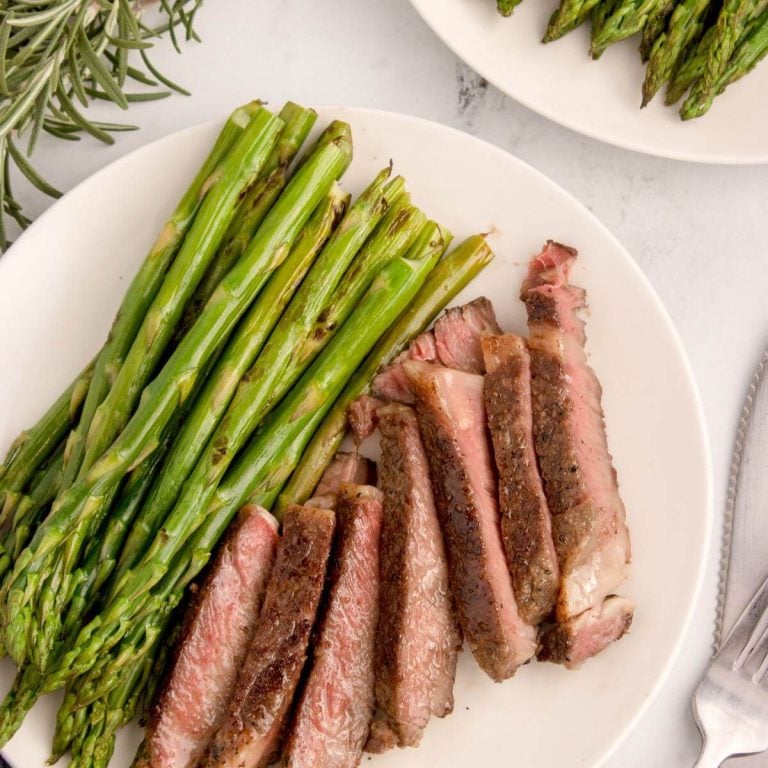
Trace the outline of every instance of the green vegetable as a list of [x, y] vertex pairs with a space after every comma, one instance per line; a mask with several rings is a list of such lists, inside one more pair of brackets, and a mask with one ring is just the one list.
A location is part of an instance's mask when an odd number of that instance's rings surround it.
[[642, 36], [640, 48], [641, 58], [643, 62], [647, 62], [650, 56], [651, 50], [655, 41], [665, 30], [669, 19], [674, 9], [681, 0], [662, 0], [657, 6], [654, 12], [650, 14], [642, 31]]
[[709, 42], [702, 75], [693, 85], [690, 93], [680, 111], [681, 117], [686, 120], [702, 116], [711, 106], [715, 97], [729, 85], [751, 71], [766, 54], [767, 22], [762, 17], [762, 23], [758, 22], [754, 32], [743, 39], [751, 19], [760, 19], [768, 8], [768, 0], [726, 0], [717, 21], [714, 34]]
[[325, 418], [303, 454], [288, 483], [279, 495], [273, 512], [280, 517], [289, 504], [304, 502], [312, 495], [325, 469], [341, 445], [347, 430], [347, 410], [350, 404], [367, 391], [375, 374], [401, 352], [409, 343], [432, 323], [439, 313], [494, 257], [483, 236], [475, 236], [466, 240], [438, 263], [413, 301], [387, 332], [349, 381], [343, 392]]
[[497, 9], [499, 13], [503, 16], [507, 17], [512, 15], [515, 8], [519, 5], [522, 0], [497, 0]]
[[689, 50], [696, 45], [704, 32], [705, 21], [713, 0], [683, 0], [675, 8], [670, 18], [667, 31], [657, 38], [651, 50], [643, 86], [642, 106], [647, 105], [662, 86], [672, 78], [677, 68], [684, 60]]
[[547, 29], [543, 38], [543, 42], [551, 42], [560, 38], [582, 24], [589, 19], [593, 11], [602, 0], [561, 0], [559, 7], [554, 12], [550, 18]]
[[590, 51], [593, 58], [598, 59], [608, 46], [633, 35], [642, 30], [651, 15], [657, 12], [663, 0], [620, 0], [619, 2], [609, 3], [612, 7], [609, 15], [605, 18], [603, 23], [593, 26], [593, 32]]
[[299, 170], [273, 208], [243, 257], [220, 284], [193, 328], [189, 331], [154, 381], [147, 387], [139, 407], [114, 443], [82, 480], [77, 482], [60, 497], [54, 510], [16, 562], [10, 587], [6, 587], [6, 646], [12, 656], [24, 647], [34, 604], [39, 570], [46, 560], [46, 555], [74, 535], [81, 536], [85, 526], [94, 527], [106, 512], [104, 503], [126, 472], [156, 448], [163, 429], [190, 394], [205, 364], [216, 352], [271, 274], [287, 256], [292, 242], [319, 202], [328, 192], [333, 182], [347, 167], [352, 153], [348, 141], [327, 145]]
[[312, 216], [297, 240], [290, 255], [270, 280], [239, 326], [182, 425], [167, 459], [162, 474], [153, 488], [149, 499], [135, 523], [121, 553], [116, 579], [120, 578], [145, 552], [148, 544], [176, 500], [181, 488], [232, 398], [238, 384], [261, 350], [266, 340], [344, 211], [349, 199], [338, 186], [334, 186]]

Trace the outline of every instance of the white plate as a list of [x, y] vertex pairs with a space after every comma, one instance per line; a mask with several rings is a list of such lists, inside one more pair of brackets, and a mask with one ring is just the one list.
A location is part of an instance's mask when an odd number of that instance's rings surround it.
[[640, 152], [682, 160], [717, 163], [768, 163], [768, 62], [762, 64], [716, 99], [709, 113], [698, 119], [681, 122], [676, 109], [664, 106], [662, 93], [644, 110], [639, 109], [644, 71], [637, 49], [638, 36], [610, 47], [596, 63], [589, 58], [589, 24], [584, 25], [555, 43], [540, 44], [550, 14], [557, 6], [557, 0], [524, 0], [509, 19], [497, 14], [495, 0], [411, 0], [412, 4], [439, 37], [463, 60], [505, 93], [535, 111], [567, 127], [597, 139]]
[[[510, 682], [497, 686], [479, 671], [468, 652], [462, 656], [455, 692], [454, 715], [431, 724], [420, 749], [400, 751], [365, 764], [398, 767], [436, 765], [445, 768], [514, 763], [527, 768], [594, 766], [603, 761], [651, 701], [674, 661], [698, 591], [710, 532], [711, 504], [709, 456], [697, 394], [678, 338], [660, 302], [639, 269], [613, 236], [581, 205], [538, 172], [500, 150], [454, 130], [421, 120], [378, 112], [337, 108], [321, 110], [321, 124], [336, 116], [353, 124], [356, 158], [343, 183], [354, 194], [392, 157], [417, 203], [461, 238], [477, 231], [492, 231], [497, 260], [464, 292], [461, 301], [484, 293], [493, 300], [503, 327], [525, 332], [525, 315], [517, 296], [527, 260], [550, 237], [575, 246], [581, 251], [573, 279], [587, 288], [590, 305], [588, 324], [590, 358], [603, 383], [611, 449], [614, 453], [633, 538], [634, 565], [624, 593], [638, 601], [633, 633], [576, 673], [548, 664], [529, 664]], [[218, 127], [208, 124], [175, 134], [135, 152], [93, 176], [51, 208], [0, 261], [0, 351], [4, 372], [0, 380], [0, 452], [21, 428], [32, 423], [101, 344], [124, 290], [159, 228], [210, 145]], [[57, 699], [42, 700], [5, 751], [15, 768], [40, 768], [47, 757]], [[128, 767], [140, 732], [132, 727], [122, 734], [113, 766]], [[0, 667], [3, 689], [10, 683], [12, 668], [6, 660]]]

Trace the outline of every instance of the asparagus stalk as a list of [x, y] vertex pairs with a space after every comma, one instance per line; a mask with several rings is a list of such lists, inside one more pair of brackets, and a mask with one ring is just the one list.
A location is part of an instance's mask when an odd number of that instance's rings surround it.
[[239, 204], [235, 215], [223, 239], [223, 245], [218, 251], [196, 290], [186, 309], [176, 334], [177, 340], [191, 327], [218, 284], [224, 276], [243, 253], [264, 218], [287, 183], [289, 166], [305, 141], [317, 118], [316, 112], [289, 101], [277, 115], [284, 123], [283, 130], [257, 181], [251, 186]]
[[225, 156], [218, 169], [215, 183], [208, 191], [175, 258], [151, 303], [143, 315], [141, 324], [109, 391], [93, 415], [85, 442], [85, 453], [79, 477], [83, 476], [112, 443], [126, 424], [143, 389], [161, 357], [187, 302], [210, 262], [233, 216], [241, 193], [259, 173], [274, 147], [283, 124], [280, 120], [265, 109], [259, 108], [229, 153]]
[[252, 119], [262, 110], [259, 102], [252, 102], [236, 109], [227, 120], [211, 151], [173, 212], [167, 220], [141, 267], [132, 280], [115, 318], [108, 340], [97, 357], [93, 377], [78, 426], [71, 432], [63, 484], [66, 489], [78, 475], [86, 449], [86, 438], [97, 410], [106, 396], [157, 293], [170, 265], [175, 258], [205, 197], [225, 179], [223, 162]]
[[[166, 549], [170, 540], [176, 548], [193, 530], [189, 521], [203, 511], [231, 462], [274, 404], [284, 394], [351, 311], [384, 264], [408, 249], [424, 220], [424, 215], [410, 206], [405, 195], [395, 202], [346, 276], [345, 269], [363, 238], [363, 231], [345, 228], [322, 254], [295, 295], [247, 376], [241, 381], [227, 410], [198, 460], [174, 507], [163, 524], [162, 535], [156, 537], [142, 559], [153, 562], [157, 552]], [[145, 570], [138, 565], [117, 582], [110, 599], [143, 593], [154, 584], [145, 578], [150, 574], [156, 580], [162, 576], [161, 570]], [[380, 196], [386, 194], [386, 190], [380, 190], [371, 195], [377, 208]], [[397, 179], [394, 194], [399, 195], [403, 183]], [[311, 355], [307, 353], [307, 339], [312, 339]]]
[[28, 541], [32, 529], [38, 525], [45, 511], [54, 499], [60, 487], [64, 460], [63, 447], [50, 462], [39, 480], [31, 491], [20, 498], [0, 547], [0, 579], [4, 576], [15, 558]]
[[502, 16], [507, 17], [511, 16], [513, 13], [515, 8], [520, 4], [521, 0], [497, 0], [497, 7], [498, 11]]
[[[764, 18], [768, 5], [768, 0], [751, 1], [750, 3], [724, 2], [712, 39], [708, 48], [703, 74], [694, 84], [680, 111], [681, 117], [686, 120], [701, 116], [711, 107], [715, 97], [731, 83], [739, 79], [753, 69], [766, 54], [767, 23]], [[744, 37], [751, 18], [757, 19], [755, 32]], [[744, 42], [737, 43], [740, 36]]]
[[39, 695], [40, 676], [34, 666], [28, 664], [19, 668], [11, 688], [0, 705], [0, 747], [4, 746], [16, 732], [21, 725], [26, 715], [33, 706]]
[[640, 48], [641, 58], [643, 62], [647, 62], [650, 56], [653, 45], [655, 41], [665, 30], [669, 19], [674, 9], [681, 0], [663, 0], [657, 7], [655, 11], [650, 14], [642, 31], [642, 36]]
[[335, 184], [327, 197], [313, 214], [293, 247], [291, 254], [271, 279], [238, 328], [213, 372], [184, 422], [165, 463], [163, 472], [152, 489], [150, 497], [133, 527], [121, 552], [116, 580], [145, 552], [148, 541], [153, 538], [205, 445], [227, 407], [238, 384], [258, 354], [275, 325], [344, 211], [349, 197]]
[[680, 100], [690, 86], [702, 76], [706, 62], [706, 52], [716, 32], [716, 27], [710, 27], [680, 65], [676, 71], [672, 80], [668, 85], [665, 97], [665, 103], [670, 106]]
[[287, 256], [291, 244], [319, 202], [327, 195], [334, 180], [346, 169], [351, 157], [351, 142], [347, 139], [326, 146], [298, 171], [268, 216], [240, 262], [228, 274], [209, 301], [200, 317], [153, 382], [147, 387], [139, 407], [116, 441], [87, 474], [60, 497], [55, 508], [16, 562], [10, 587], [6, 587], [6, 645], [10, 648], [14, 633], [23, 641], [30, 619], [30, 604], [34, 605], [40, 567], [50, 552], [90, 520], [99, 521], [105, 512], [103, 503], [126, 472], [157, 448], [163, 430], [178, 409], [188, 398], [205, 364], [217, 350], [271, 274]]
[[590, 52], [593, 58], [598, 59], [608, 46], [633, 35], [642, 30], [650, 16], [656, 12], [661, 7], [663, 0], [623, 0], [613, 4], [615, 6], [601, 25], [594, 26]]
[[560, 4], [550, 18], [547, 29], [543, 38], [543, 42], [551, 42], [560, 38], [589, 19], [593, 11], [603, 0], [561, 0]]
[[707, 14], [712, 4], [712, 0], [683, 0], [675, 8], [670, 18], [667, 31], [658, 37], [652, 47], [643, 85], [642, 106], [646, 106], [662, 86], [673, 77], [676, 69], [686, 56], [686, 52], [696, 45], [703, 33]]
[[[189, 510], [188, 527], [182, 531], [183, 549], [179, 552], [178, 541], [168, 539], [135, 569], [166, 575], [150, 596], [126, 593], [116, 598], [97, 620], [83, 630], [55, 673], [44, 682], [46, 691], [58, 687], [73, 675], [83, 674], [112, 647], [144, 616], [148, 624], [177, 605], [185, 588], [207, 563], [212, 549], [238, 508], [250, 497], [269, 507], [315, 430], [354, 371], [378, 339], [416, 294], [442, 252], [444, 240], [437, 225], [431, 225], [427, 236], [418, 240], [407, 254], [390, 261], [378, 275], [348, 320], [331, 340], [323, 355], [317, 358], [297, 384], [270, 415], [252, 442], [229, 472], [204, 511]], [[115, 661], [118, 668], [141, 657], [145, 650], [140, 647], [138, 654], [121, 653]], [[111, 675], [108, 663], [101, 676]], [[186, 530], [197, 531], [192, 537], [185, 536]], [[150, 636], [144, 643], [144, 648], [151, 645]]]
[[313, 493], [325, 469], [341, 445], [347, 430], [347, 409], [352, 402], [367, 391], [376, 372], [397, 356], [409, 343], [432, 323], [439, 313], [494, 257], [484, 237], [477, 235], [466, 240], [440, 261], [431, 273], [413, 301], [379, 342], [349, 381], [343, 392], [318, 429], [287, 484], [278, 497], [273, 513], [280, 518], [289, 504], [305, 502]]
[[77, 414], [88, 390], [93, 373], [94, 365], [93, 360], [74, 380], [37, 423], [34, 427], [21, 433], [13, 443], [0, 470], [0, 526], [4, 525], [11, 514], [19, 494], [30, 479], [64, 437]]

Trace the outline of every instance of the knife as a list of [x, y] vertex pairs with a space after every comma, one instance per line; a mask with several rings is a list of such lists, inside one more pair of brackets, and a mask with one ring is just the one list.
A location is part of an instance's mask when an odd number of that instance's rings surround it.
[[[768, 575], [768, 349], [763, 355], [750, 385], [738, 427], [728, 490], [715, 633], [717, 646], [725, 638], [760, 585]], [[724, 764], [735, 768], [768, 768], [768, 752], [756, 755], [729, 760]]]

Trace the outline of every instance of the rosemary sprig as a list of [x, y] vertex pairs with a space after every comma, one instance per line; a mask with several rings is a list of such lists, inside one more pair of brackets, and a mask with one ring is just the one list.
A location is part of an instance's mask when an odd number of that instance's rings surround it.
[[[0, 5], [0, 213], [0, 252], [8, 246], [7, 225], [11, 219], [22, 228], [30, 224], [11, 187], [12, 167], [16, 168], [27, 182], [46, 195], [57, 198], [61, 194], [38, 173], [30, 159], [41, 131], [63, 140], [79, 140], [82, 132], [108, 144], [114, 143], [113, 132], [135, 130], [136, 126], [90, 120], [83, 111], [94, 99], [105, 99], [126, 110], [131, 102], [167, 97], [171, 91], [188, 94], [183, 88], [161, 74], [151, 62], [148, 52], [157, 38], [168, 34], [175, 48], [180, 52], [180, 38], [199, 40], [193, 28], [194, 16], [203, 0], [1, 0]], [[161, 16], [157, 23], [146, 23], [144, 13], [153, 6]], [[126, 88], [130, 80], [142, 87], [136, 92]]]

